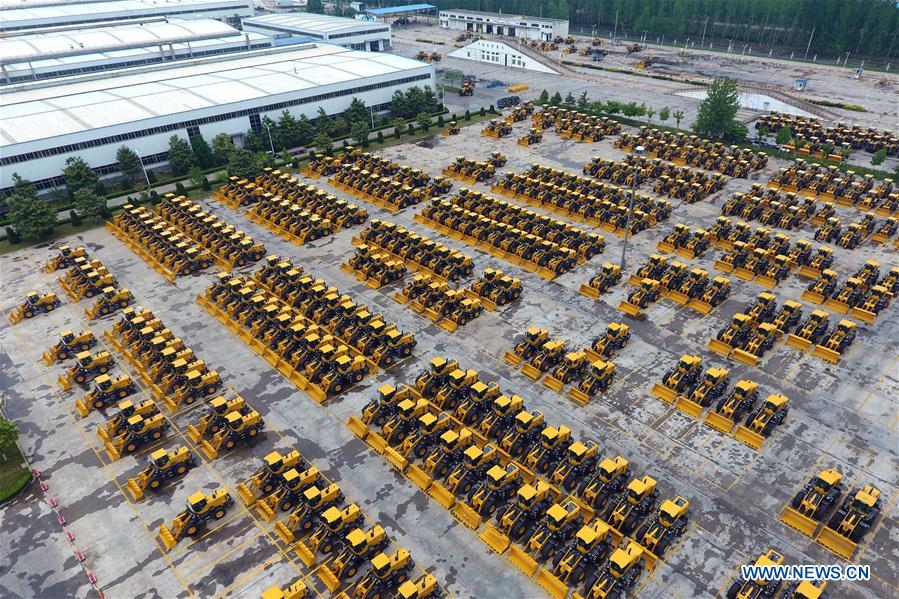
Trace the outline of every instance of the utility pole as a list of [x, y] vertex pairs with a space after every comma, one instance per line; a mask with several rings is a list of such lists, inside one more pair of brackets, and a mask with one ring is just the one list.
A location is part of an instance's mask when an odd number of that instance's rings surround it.
[[709, 18], [708, 16], [707, 16], [704, 23], [704, 26], [702, 34], [701, 46], [704, 46], [704, 41], [706, 34], [706, 29]]
[[614, 29], [613, 38], [617, 38], [617, 24], [619, 11], [617, 9], [616, 11], [614, 23]]
[[272, 137], [269, 125], [267, 124], [263, 121], [262, 124], [265, 129], [266, 129], [270, 143], [271, 152], [273, 159], [275, 156], [275, 152], [274, 150]]
[[810, 35], [809, 39], [805, 53], [804, 58], [807, 59], [807, 58], [815, 31], [816, 27], [813, 27], [812, 31]]
[[149, 192], [151, 185], [146, 168], [145, 168], [141, 154], [135, 150], [135, 154], [138, 156], [145, 179], [147, 184], [147, 191]]

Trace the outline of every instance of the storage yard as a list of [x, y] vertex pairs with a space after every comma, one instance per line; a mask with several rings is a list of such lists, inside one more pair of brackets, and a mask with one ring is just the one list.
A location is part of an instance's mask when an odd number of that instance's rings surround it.
[[[450, 123], [426, 137], [369, 151], [351, 147], [313, 158], [291, 173], [269, 169], [254, 181], [233, 178], [194, 199], [168, 194], [157, 204], [127, 205], [103, 226], [0, 256], [4, 285], [2, 341], [3, 413], [18, 424], [35, 483], [0, 510], [0, 595], [15, 597], [524, 597], [891, 597], [899, 593], [899, 461], [897, 405], [899, 394], [899, 191], [895, 183], [739, 147], [523, 101], [484, 123]], [[870, 565], [869, 579], [780, 583], [740, 579], [740, 566], [756, 563]], [[669, 95], [674, 83], [605, 73], [606, 99], [654, 94], [695, 109], [696, 101]], [[883, 143], [895, 163], [896, 136], [845, 126], [825, 133], [863, 157]], [[524, 95], [600, 85], [594, 80], [513, 72], [532, 86]], [[817, 121], [773, 114], [761, 122], [773, 131], [786, 125], [824, 137]], [[417, 42], [411, 28], [394, 28], [394, 48], [408, 57], [435, 47]], [[444, 58], [443, 64], [490, 77], [499, 67]], [[450, 111], [490, 98], [480, 84], [471, 99], [446, 96]], [[827, 159], [823, 143], [812, 142], [805, 153]], [[887, 113], [888, 100], [866, 96], [870, 107]]]

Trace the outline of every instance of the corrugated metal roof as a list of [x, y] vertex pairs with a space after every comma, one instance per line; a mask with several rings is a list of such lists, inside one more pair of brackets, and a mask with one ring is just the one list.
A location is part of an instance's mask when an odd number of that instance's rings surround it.
[[130, 13], [145, 14], [149, 12], [156, 14], [166, 14], [166, 10], [192, 8], [195, 12], [219, 6], [224, 10], [231, 6], [238, 8], [251, 8], [250, 0], [102, 0], [90, 2], [78, 2], [35, 5], [22, 1], [21, 7], [9, 8], [2, 11], [3, 16], [0, 29], [14, 29], [18, 27], [18, 23], [39, 20], [64, 20], [81, 21], [118, 15], [126, 16]]
[[121, 26], [87, 28], [0, 38], [0, 64], [73, 55], [80, 55], [98, 52], [110, 52], [126, 48], [135, 48], [168, 43], [230, 37], [241, 34], [238, 30], [220, 21], [212, 19], [172, 20], [164, 22], [135, 23]]
[[294, 13], [278, 13], [256, 16], [242, 19], [242, 23], [246, 26], [258, 25], [263, 26], [268, 25], [294, 29], [302, 33], [313, 32], [328, 35], [333, 35], [339, 33], [362, 32], [377, 28], [383, 28], [384, 24], [364, 21], [341, 17], [311, 13]]
[[352, 82], [371, 76], [434, 68], [411, 59], [390, 54], [361, 52], [327, 44], [249, 52], [213, 61], [193, 61], [189, 64], [175, 63], [168, 67], [72, 82], [49, 86], [29, 85], [9, 88], [2, 96], [3, 119], [0, 123], [2, 146], [40, 140], [158, 117], [264, 98], [284, 94], [321, 86]]
[[366, 13], [378, 16], [407, 12], [411, 12], [425, 10], [432, 10], [437, 8], [436, 6], [428, 4], [410, 4], [412, 5], [407, 5], [379, 8], [373, 8], [364, 10]]

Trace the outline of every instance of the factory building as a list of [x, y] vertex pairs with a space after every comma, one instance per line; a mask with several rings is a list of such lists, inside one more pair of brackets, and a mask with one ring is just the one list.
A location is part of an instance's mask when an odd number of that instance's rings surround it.
[[185, 19], [214, 19], [236, 24], [243, 18], [255, 14], [251, 0], [94, 0], [87, 2], [82, 1], [48, 0], [4, 0], [0, 7], [0, 32], [13, 34], [29, 30], [90, 24], [135, 19], [143, 19], [163, 16]]
[[0, 38], [0, 84], [6, 84], [55, 78], [237, 52], [272, 47], [272, 38], [256, 33], [243, 33], [220, 21], [209, 19], [183, 20], [158, 17], [147, 21], [108, 25], [98, 24], [89, 28], [61, 29]]
[[275, 38], [275, 44], [279, 45], [311, 40], [315, 41], [335, 44], [356, 50], [383, 51], [391, 46], [391, 25], [374, 21], [360, 20], [305, 12], [299, 13], [290, 12], [263, 15], [243, 19], [243, 29], [248, 32], [261, 33]]
[[569, 21], [565, 20], [519, 15], [493, 13], [455, 9], [439, 11], [439, 21], [441, 28], [483, 34], [513, 37], [542, 41], [550, 41], [557, 37], [566, 37], [568, 33]]
[[125, 144], [140, 154], [145, 165], [165, 163], [171, 135], [187, 138], [200, 134], [208, 141], [221, 132], [231, 135], [237, 144], [248, 129], [263, 133], [262, 116], [276, 120], [284, 110], [313, 119], [321, 107], [331, 116], [345, 111], [355, 97], [377, 110], [386, 109], [394, 93], [414, 86], [435, 88], [435, 66], [391, 54], [356, 51], [329, 44], [309, 43], [128, 69], [113, 76], [102, 73], [59, 80], [12, 85], [4, 88], [0, 137], [0, 188], [6, 192], [11, 185], [13, 172], [33, 181], [43, 190], [63, 184], [61, 174], [68, 156], [80, 156], [102, 175], [117, 173], [116, 150]]

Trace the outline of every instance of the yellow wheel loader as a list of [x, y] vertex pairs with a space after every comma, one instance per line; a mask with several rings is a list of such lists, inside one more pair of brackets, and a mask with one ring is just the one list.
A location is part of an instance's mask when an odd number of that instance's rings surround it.
[[188, 496], [186, 509], [177, 516], [170, 527], [164, 524], [160, 527], [159, 534], [161, 540], [166, 549], [171, 551], [183, 536], [195, 536], [209, 520], [221, 520], [226, 515], [229, 508], [233, 505], [234, 501], [225, 489], [220, 488], [207, 495], [201, 491]]

